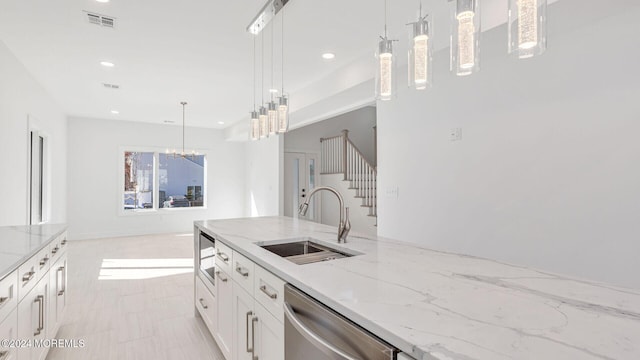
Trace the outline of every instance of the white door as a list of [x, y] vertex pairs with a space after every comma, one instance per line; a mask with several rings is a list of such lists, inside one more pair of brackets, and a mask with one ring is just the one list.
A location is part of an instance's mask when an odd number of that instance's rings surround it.
[[[318, 155], [313, 153], [285, 152], [284, 187], [284, 216], [301, 217], [298, 213], [298, 208], [307, 198], [309, 191], [318, 185]], [[312, 205], [304, 218], [313, 221], [320, 222], [320, 196], [313, 198]]]

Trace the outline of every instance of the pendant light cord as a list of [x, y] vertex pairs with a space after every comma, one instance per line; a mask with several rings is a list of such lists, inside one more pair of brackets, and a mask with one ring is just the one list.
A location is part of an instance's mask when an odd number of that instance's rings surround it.
[[182, 155], [186, 154], [185, 153], [185, 108], [186, 102], [183, 102], [181, 103], [182, 107], [183, 117], [182, 136]]
[[273, 93], [271, 89], [274, 89], [274, 29], [275, 26], [271, 28], [271, 48], [270, 52], [271, 58], [271, 75], [270, 95], [271, 101], [273, 101]]
[[282, 9], [281, 33], [281, 81], [282, 91], [281, 96], [284, 97], [284, 9]]
[[254, 37], [253, 46], [253, 106], [254, 112], [256, 109], [256, 37]]
[[261, 88], [262, 106], [264, 106], [264, 32], [262, 32], [261, 35]]
[[387, 37], [387, 0], [385, 0], [384, 3], [384, 20], [385, 24], [384, 26], [385, 40]]

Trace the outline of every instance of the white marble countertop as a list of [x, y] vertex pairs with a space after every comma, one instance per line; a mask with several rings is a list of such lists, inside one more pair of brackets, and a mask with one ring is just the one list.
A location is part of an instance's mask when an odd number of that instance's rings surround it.
[[336, 246], [336, 228], [286, 217], [266, 217], [195, 222], [197, 226], [217, 237], [224, 243], [406, 353], [418, 359], [564, 359], [640, 359], [640, 290], [624, 288], [582, 280], [478, 258], [434, 251], [411, 244], [351, 233], [348, 243], [341, 246], [364, 254], [348, 258], [298, 266], [254, 244], [263, 241], [311, 237]]
[[45, 225], [22, 226], [12, 226], [0, 227], [0, 281], [17, 268], [46, 245], [51, 240], [62, 233], [67, 228], [66, 224], [43, 224]]

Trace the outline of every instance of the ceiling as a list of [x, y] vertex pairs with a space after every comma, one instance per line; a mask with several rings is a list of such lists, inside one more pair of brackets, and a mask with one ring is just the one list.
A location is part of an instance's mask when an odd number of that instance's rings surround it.
[[[188, 101], [186, 120], [188, 126], [224, 128], [246, 119], [253, 106], [253, 55], [254, 37], [244, 30], [266, 0], [184, 0], [180, 1], [118, 0], [102, 3], [92, 0], [3, 0], [0, 10], [0, 38], [70, 116], [148, 122], [181, 124], [181, 101]], [[283, 10], [285, 18], [284, 39], [285, 47], [284, 86], [292, 98], [291, 107], [294, 112], [373, 78], [373, 52], [384, 21], [384, 1], [356, 0], [291, 0]], [[407, 32], [405, 24], [415, 19], [419, 0], [395, 0], [388, 3], [389, 37], [400, 39], [397, 49], [400, 53], [405, 51]], [[448, 43], [449, 3], [444, 0], [423, 0], [424, 7], [433, 15], [436, 48], [445, 48]], [[489, 29], [506, 21], [507, 0], [482, 0], [483, 29]], [[262, 36], [265, 41], [265, 90], [271, 86], [271, 27], [267, 27], [257, 39], [257, 51], [260, 56]], [[274, 20], [275, 74], [274, 85], [280, 89], [280, 28], [281, 14]], [[117, 18], [113, 29], [88, 24], [84, 10]], [[337, 54], [333, 61], [322, 60], [321, 54], [329, 51]], [[258, 99], [261, 103], [260, 58], [258, 60]], [[100, 65], [101, 60], [113, 62], [115, 67], [107, 68]], [[106, 89], [102, 83], [118, 84], [120, 89]], [[120, 111], [116, 116], [110, 110]]]

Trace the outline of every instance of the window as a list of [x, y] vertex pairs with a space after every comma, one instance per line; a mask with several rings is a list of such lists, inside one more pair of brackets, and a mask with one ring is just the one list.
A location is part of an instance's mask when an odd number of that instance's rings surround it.
[[205, 168], [206, 160], [205, 155], [198, 155], [183, 157], [157, 152], [133, 151], [124, 151], [124, 162], [123, 166], [124, 174], [122, 178], [124, 183], [123, 192], [123, 208], [125, 213], [140, 211], [145, 212], [169, 208], [183, 208], [204, 207], [205, 181]]
[[45, 195], [48, 184], [48, 178], [46, 173], [47, 145], [47, 137], [40, 132], [34, 129], [29, 132], [30, 150], [29, 187], [28, 216], [29, 224], [38, 224], [47, 222], [48, 208]]

